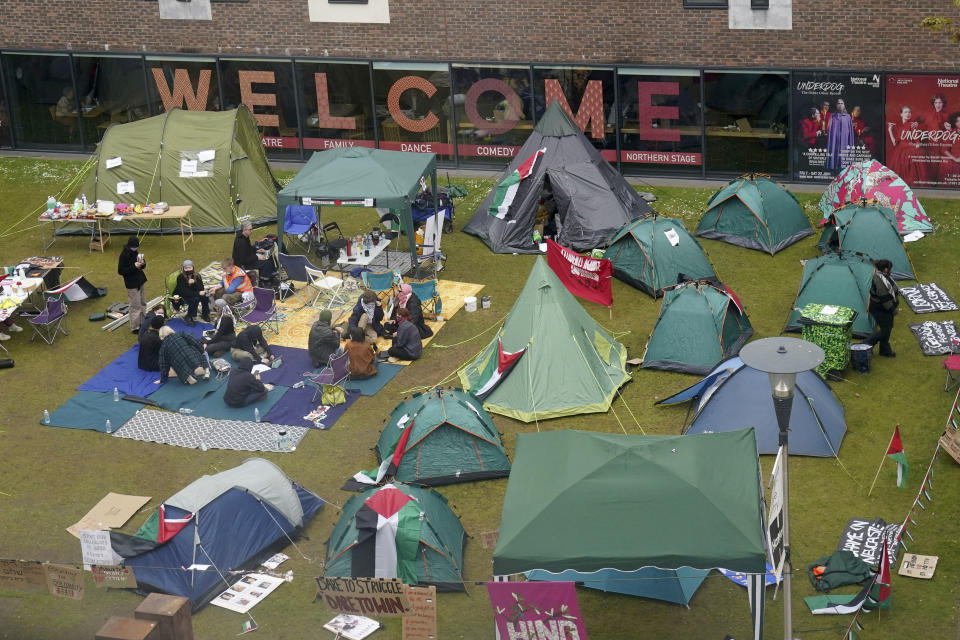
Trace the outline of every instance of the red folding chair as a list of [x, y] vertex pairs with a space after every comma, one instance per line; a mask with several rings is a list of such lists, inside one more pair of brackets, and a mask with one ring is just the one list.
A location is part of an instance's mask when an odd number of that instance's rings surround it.
[[960, 386], [960, 354], [954, 354], [941, 361], [946, 372], [945, 391], [948, 391], [955, 387]]

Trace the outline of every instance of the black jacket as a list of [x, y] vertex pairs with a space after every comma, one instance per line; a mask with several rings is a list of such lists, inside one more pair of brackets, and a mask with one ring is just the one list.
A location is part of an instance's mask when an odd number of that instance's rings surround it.
[[308, 338], [308, 352], [314, 366], [325, 366], [330, 356], [337, 351], [340, 346], [340, 335], [328, 324], [323, 322], [317, 321], [311, 327]]
[[240, 407], [245, 406], [250, 395], [256, 393], [266, 393], [266, 389], [263, 383], [254, 376], [251, 371], [254, 361], [247, 359], [241, 359], [237, 366], [232, 369], [226, 386], [224, 397], [225, 403], [232, 407]]
[[205, 340], [209, 343], [214, 343], [231, 340], [235, 339], [235, 327], [233, 317], [229, 315], [225, 315], [215, 323], [216, 331], [210, 338]]
[[232, 257], [236, 265], [245, 270], [257, 269], [260, 261], [250, 239], [244, 236], [241, 231], [236, 235], [232, 253]]
[[[382, 325], [384, 314], [383, 309], [378, 301], [376, 305], [373, 322], [368, 325], [374, 329], [378, 336], [383, 336], [385, 331]], [[358, 300], [353, 310], [348, 322], [349, 327], [359, 326], [359, 321], [365, 312], [363, 307], [362, 300]]]
[[173, 294], [186, 299], [197, 298], [203, 293], [204, 289], [202, 278], [199, 273], [195, 271], [193, 275], [194, 277], [194, 284], [190, 285], [183, 272], [178, 275], [175, 288]]
[[250, 325], [241, 331], [236, 337], [233, 344], [233, 348], [239, 349], [248, 352], [255, 361], [259, 362], [261, 356], [258, 354], [257, 347], [259, 346], [268, 356], [272, 355], [270, 348], [263, 335], [263, 333], [259, 326], [255, 325]]
[[[421, 302], [415, 293], [411, 293], [405, 306], [410, 315], [410, 322], [416, 326], [421, 338], [424, 339], [433, 335], [432, 329], [426, 325], [423, 316]], [[398, 309], [395, 305], [391, 315], [391, 320], [396, 322], [396, 314]]]
[[139, 369], [147, 371], [159, 371], [159, 354], [162, 343], [157, 330], [149, 329], [141, 335], [139, 339], [138, 364]]
[[146, 283], [147, 279], [142, 268], [137, 267], [136, 264], [138, 253], [137, 251], [131, 251], [126, 245], [120, 254], [118, 262], [118, 274], [123, 277], [125, 288], [130, 289], [137, 289]]

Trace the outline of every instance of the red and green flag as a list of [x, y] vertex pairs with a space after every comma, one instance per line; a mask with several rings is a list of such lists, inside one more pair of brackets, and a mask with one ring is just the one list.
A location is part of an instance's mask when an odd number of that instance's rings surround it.
[[489, 208], [489, 214], [499, 219], [504, 219], [507, 215], [519, 189], [521, 182], [530, 176], [538, 159], [546, 152], [546, 148], [541, 148], [532, 155], [498, 184], [495, 191], [493, 202]]
[[905, 454], [898, 426], [897, 426], [889, 444], [886, 454], [887, 457], [893, 460], [897, 463], [897, 486], [901, 488], [905, 487], [908, 468], [908, 463]]
[[491, 357], [481, 373], [476, 384], [470, 391], [474, 395], [482, 401], [504, 380], [526, 351], [527, 347], [515, 352], [505, 352], [502, 346], [502, 339], [498, 338], [496, 358]]

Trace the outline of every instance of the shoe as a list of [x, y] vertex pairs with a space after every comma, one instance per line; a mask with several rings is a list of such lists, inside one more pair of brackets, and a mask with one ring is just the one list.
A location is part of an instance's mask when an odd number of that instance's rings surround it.
[[211, 322], [211, 317], [209, 313], [201, 315], [201, 318], [203, 321], [208, 323]]
[[185, 316], [184, 321], [187, 326], [192, 327], [196, 326], [196, 321], [191, 317], [186, 317]]
[[10, 340], [11, 336], [5, 333], [1, 332], [0, 332], [0, 341]]
[[892, 358], [896, 357], [896, 353], [893, 350], [886, 352], [880, 352], [879, 355], [885, 357]]
[[376, 358], [378, 363], [379, 362], [384, 362], [388, 360], [389, 356], [386, 352], [382, 352], [377, 354]]
[[23, 331], [22, 327], [16, 324], [12, 324], [6, 328], [12, 333], [18, 333]]
[[132, 334], [139, 334], [139, 328], [132, 328], [131, 331]]

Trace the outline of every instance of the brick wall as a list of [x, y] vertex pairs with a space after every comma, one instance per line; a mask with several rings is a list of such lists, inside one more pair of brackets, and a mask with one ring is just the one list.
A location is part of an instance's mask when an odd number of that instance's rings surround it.
[[390, 0], [391, 25], [309, 23], [306, 0], [252, 0], [247, 3], [213, 3], [213, 22], [160, 21], [157, 2], [142, 0], [8, 0], [1, 2], [0, 48], [100, 51], [183, 52], [289, 56], [486, 61], [491, 60], [797, 68], [871, 68], [914, 70], [960, 70], [960, 46], [950, 42], [948, 36], [929, 33], [916, 25], [926, 15], [958, 15], [950, 0], [874, 0], [864, 5], [794, 0], [792, 31], [729, 31], [726, 10], [683, 10], [681, 0], [561, 0], [519, 3], [503, 0], [470, 3], [452, 0]]

